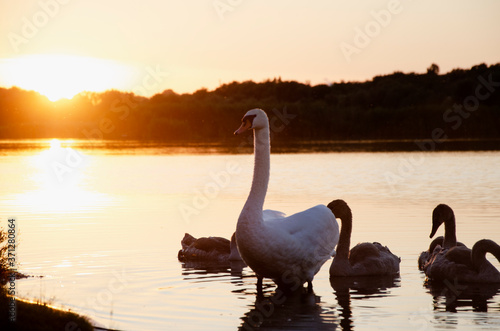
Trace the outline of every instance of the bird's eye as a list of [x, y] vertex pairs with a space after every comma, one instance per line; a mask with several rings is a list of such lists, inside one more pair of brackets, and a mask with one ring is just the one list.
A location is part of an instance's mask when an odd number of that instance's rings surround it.
[[245, 116], [242, 120], [242, 124], [243, 122], [246, 126], [247, 124], [251, 126], [253, 125], [253, 121], [256, 116], [257, 115], [249, 115]]

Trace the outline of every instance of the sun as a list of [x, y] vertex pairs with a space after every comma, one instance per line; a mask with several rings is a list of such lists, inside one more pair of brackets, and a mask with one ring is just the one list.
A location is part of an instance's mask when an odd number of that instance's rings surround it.
[[0, 73], [3, 77], [3, 84], [9, 86], [16, 86], [26, 90], [34, 90], [46, 96], [49, 100], [54, 101], [64, 98], [70, 99], [75, 95], [83, 91], [101, 92], [110, 89], [126, 89], [132, 76], [132, 68], [114, 61], [78, 56], [54, 54], [41, 54], [2, 60], [0, 64]]
[[50, 141], [50, 149], [53, 150], [57, 150], [61, 148], [61, 143], [57, 138], [56, 140], [55, 138]]

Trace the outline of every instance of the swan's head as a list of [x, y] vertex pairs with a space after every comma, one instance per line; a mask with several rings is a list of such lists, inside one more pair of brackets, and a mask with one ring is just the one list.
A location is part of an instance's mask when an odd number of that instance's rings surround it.
[[328, 208], [332, 211], [336, 218], [340, 218], [342, 220], [352, 219], [352, 213], [350, 208], [344, 200], [338, 199], [334, 200], [327, 205]]
[[251, 129], [261, 129], [269, 126], [268, 118], [266, 114], [263, 110], [259, 109], [252, 109], [246, 113], [242, 119], [242, 123], [238, 130], [235, 131], [234, 134], [237, 135]]
[[500, 246], [495, 242], [491, 240], [487, 239], [482, 239], [476, 242], [472, 248], [471, 257], [472, 263], [475, 270], [479, 271], [482, 264], [486, 261], [485, 256], [487, 252], [492, 253], [496, 257], [499, 262], [500, 260]]
[[448, 205], [444, 204], [440, 204], [433, 210], [432, 221], [432, 228], [430, 236], [431, 239], [434, 236], [441, 224], [446, 222], [449, 221], [454, 221], [454, 215], [453, 211]]

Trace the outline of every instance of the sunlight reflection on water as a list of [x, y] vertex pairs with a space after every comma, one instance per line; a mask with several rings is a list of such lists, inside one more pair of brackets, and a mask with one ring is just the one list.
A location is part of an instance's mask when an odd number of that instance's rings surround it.
[[[210, 330], [254, 329], [258, 325], [260, 329], [271, 330], [283, 325], [292, 330], [317, 329], [344, 329], [369, 330], [376, 326], [405, 330], [459, 327], [473, 330], [500, 325], [500, 300], [497, 295], [487, 301], [488, 313], [476, 312], [466, 299], [467, 306], [457, 307], [458, 313], [447, 313], [442, 289], [437, 289], [437, 299], [432, 298], [433, 289], [425, 286], [424, 277], [417, 269], [417, 255], [428, 247], [432, 208], [439, 203], [447, 203], [454, 209], [457, 219], [457, 238], [469, 246], [485, 236], [500, 242], [500, 228], [498, 224], [500, 189], [500, 152], [386, 153], [364, 153], [273, 154], [270, 183], [265, 207], [280, 210], [290, 214], [320, 203], [325, 204], [336, 198], [345, 199], [352, 208], [354, 217], [352, 243], [377, 240], [402, 257], [400, 277], [376, 284], [371, 278], [368, 286], [361, 280], [349, 284], [329, 282], [328, 261], [314, 279], [314, 295], [292, 298], [284, 304], [274, 304], [275, 287], [269, 279], [264, 282], [264, 301], [256, 297], [254, 273], [249, 268], [195, 266], [178, 263], [177, 254], [183, 234], [187, 231], [197, 237], [215, 235], [229, 238], [235, 228], [237, 218], [248, 193], [253, 169], [253, 157], [248, 154], [164, 154], [159, 150], [146, 153], [110, 153], [77, 147], [63, 141], [51, 147], [47, 140], [44, 149], [24, 150], [4, 156], [0, 162], [0, 206], [3, 222], [9, 217], [16, 217], [19, 228], [19, 259], [21, 271], [38, 277], [19, 280], [17, 284], [22, 297], [50, 302], [90, 316], [96, 322], [107, 327], [126, 330]], [[59, 170], [64, 180], [60, 183], [53, 167], [53, 161], [61, 163]], [[410, 168], [402, 167], [412, 157], [422, 162]], [[205, 192], [205, 188], [218, 181], [220, 190]], [[182, 205], [196, 211], [188, 217], [182, 213]], [[237, 166], [238, 172], [228, 173], [228, 163]], [[75, 154], [65, 148], [75, 149]]]

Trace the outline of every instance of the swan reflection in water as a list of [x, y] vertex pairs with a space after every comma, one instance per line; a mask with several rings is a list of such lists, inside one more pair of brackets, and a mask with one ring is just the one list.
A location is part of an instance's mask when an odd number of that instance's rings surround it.
[[241, 261], [227, 261], [223, 263], [219, 262], [209, 261], [186, 261], [181, 263], [183, 276], [196, 275], [200, 278], [200, 276], [207, 275], [207, 278], [214, 278], [214, 274], [221, 274], [221, 277], [224, 277], [228, 275], [238, 278], [243, 278], [243, 270], [246, 266], [245, 262]]
[[[262, 330], [336, 330], [338, 325], [336, 316], [334, 314], [334, 308], [325, 307], [320, 304], [321, 300], [319, 296], [315, 295], [313, 291], [306, 290], [302, 287], [295, 291], [283, 290], [278, 287], [271, 295], [260, 294], [256, 295], [256, 300], [250, 311], [244, 314], [239, 330], [253, 330], [257, 329]], [[267, 287], [263, 285], [265, 291], [272, 286]]]
[[[335, 330], [339, 328], [343, 330], [352, 330], [354, 326], [352, 311], [351, 299], [357, 300], [384, 297], [390, 295], [390, 288], [400, 287], [400, 276], [369, 276], [347, 277], [333, 277], [329, 279], [340, 308], [334, 306], [330, 307], [321, 302], [321, 297], [302, 287], [295, 291], [278, 288], [272, 281], [264, 281], [261, 294], [252, 285], [252, 279], [256, 276], [251, 272], [240, 271], [244, 268], [243, 262], [233, 262], [227, 265], [219, 263], [197, 262], [183, 262], [183, 275], [190, 280], [194, 276], [197, 280], [225, 278], [230, 272], [232, 277], [230, 281], [235, 287], [231, 292], [240, 297], [255, 297], [254, 303], [249, 305], [248, 310], [241, 318], [240, 330]], [[340, 309], [338, 314], [335, 312]]]
[[400, 287], [400, 276], [385, 275], [383, 276], [365, 276], [343, 277], [330, 277], [330, 283], [335, 292], [336, 297], [341, 310], [341, 318], [340, 325], [343, 330], [353, 330], [353, 322], [351, 306], [351, 298], [358, 299], [367, 299], [376, 297], [378, 298], [391, 295], [389, 289], [392, 288]]
[[[457, 312], [459, 308], [471, 307], [474, 312], [488, 312], [488, 303], [491, 303], [490, 299], [491, 299], [500, 292], [500, 283], [464, 283], [457, 281], [451, 281], [447, 280], [441, 281], [435, 281], [427, 279], [424, 286], [433, 297], [433, 305], [435, 310], [443, 310], [451, 312]], [[499, 310], [498, 306], [496, 309]]]
[[213, 281], [217, 279], [227, 279], [227, 275], [231, 275], [229, 282], [235, 287], [231, 292], [239, 297], [255, 297], [255, 303], [249, 306], [249, 311], [241, 317], [240, 330], [252, 330], [256, 329], [263, 330], [337, 330], [337, 319], [334, 307], [325, 307], [320, 304], [320, 297], [302, 287], [295, 291], [279, 288], [271, 281], [264, 281], [262, 285], [262, 291], [256, 291], [252, 284], [256, 274], [242, 270], [247, 266], [243, 261], [214, 262], [206, 261], [187, 261], [182, 263], [182, 274], [185, 280], [208, 281]]

